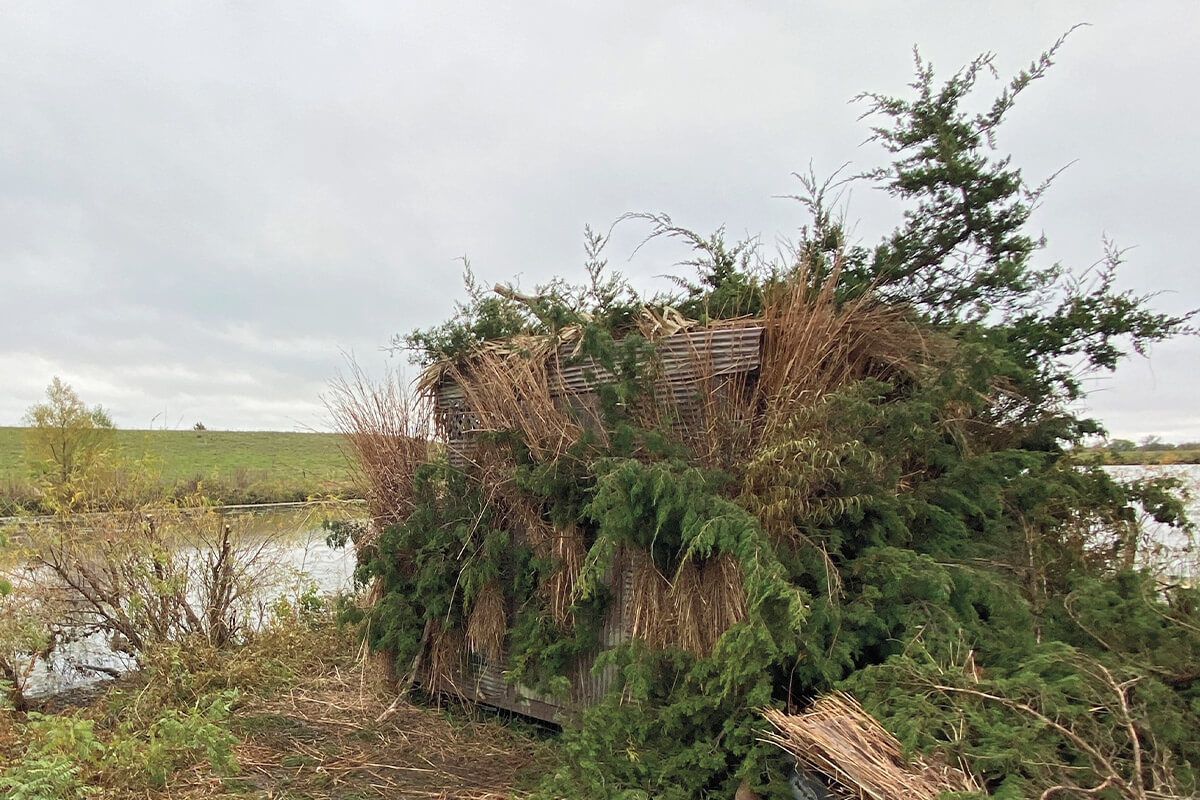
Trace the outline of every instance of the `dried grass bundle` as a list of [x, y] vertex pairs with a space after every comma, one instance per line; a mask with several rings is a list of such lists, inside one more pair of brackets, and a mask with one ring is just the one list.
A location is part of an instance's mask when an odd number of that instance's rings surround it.
[[700, 563], [685, 560], [670, 581], [657, 567], [645, 551], [629, 548], [627, 555], [632, 574], [629, 602], [630, 634], [656, 648], [677, 647], [699, 656], [710, 654], [718, 639], [730, 627], [745, 618], [746, 600], [741, 566], [732, 555], [724, 554]]
[[943, 792], [978, 792], [982, 788], [965, 772], [937, 760], [928, 760], [918, 757], [909, 762], [904, 759], [899, 742], [865, 711], [855, 699], [842, 693], [833, 693], [820, 698], [805, 714], [791, 715], [770, 708], [762, 713], [775, 729], [764, 738], [796, 757], [801, 764], [826, 776], [848, 797], [878, 800], [934, 800]]
[[708, 596], [709, 615], [706, 628], [709, 634], [709, 650], [715, 645], [717, 640], [726, 630], [744, 620], [747, 613], [744, 571], [739, 561], [731, 554], [725, 553], [707, 561], [702, 568], [702, 584]]
[[551, 396], [547, 373], [548, 361], [555, 352], [555, 340], [549, 337], [522, 337], [503, 346], [483, 346], [463, 363], [451, 363], [442, 368], [442, 378], [454, 382], [461, 390], [473, 417], [476, 432], [518, 432], [534, 461], [545, 463], [562, 455], [579, 437], [579, 427]]
[[331, 383], [331, 395], [325, 398], [336, 429], [344, 436], [350, 462], [356, 478], [363, 488], [375, 530], [405, 521], [413, 508], [413, 476], [416, 469], [430, 458], [432, 429], [430, 404], [416, 400], [406, 392], [397, 375], [389, 374], [377, 383], [368, 377], [357, 364], [350, 361], [350, 376], [340, 376]]
[[493, 663], [501, 663], [503, 655], [503, 643], [507, 627], [507, 620], [503, 594], [499, 583], [493, 580], [485, 584], [480, 590], [476, 597], [468, 619], [466, 630], [466, 643], [472, 651], [484, 656]]
[[935, 345], [925, 337], [904, 307], [878, 303], [869, 291], [844, 301], [835, 292], [841, 268], [840, 263], [816, 286], [809, 270], [802, 268], [785, 281], [766, 287], [761, 321], [765, 328], [758, 382], [753, 391], [753, 441], [742, 449], [737, 465], [743, 484], [739, 501], [775, 539], [800, 547], [820, 547], [801, 533], [797, 520], [826, 521], [849, 511], [860, 498], [843, 495], [839, 484], [847, 468], [883, 470], [883, 462], [862, 463], [874, 456], [860, 452], [857, 431], [847, 430], [840, 414], [838, 391], [866, 378], [900, 383], [918, 378], [935, 355]]
[[556, 531], [552, 543], [552, 557], [560, 562], [560, 567], [545, 581], [544, 588], [547, 596], [550, 613], [556, 625], [565, 630], [574, 627], [574, 618], [569, 608], [574, 598], [575, 588], [587, 551], [582, 531], [576, 525], [569, 525]]
[[555, 544], [558, 534], [549, 521], [546, 520], [539, 505], [530, 497], [520, 492], [510, 481], [499, 492], [500, 505], [503, 510], [502, 518], [506, 527], [521, 537], [539, 558], [548, 559], [555, 557]]
[[929, 346], [903, 307], [880, 304], [868, 292], [840, 303], [835, 292], [841, 269], [840, 262], [820, 286], [813, 288], [806, 268], [766, 293], [762, 316], [766, 330], [758, 388], [763, 416], [763, 438], [770, 439], [776, 427], [788, 419], [796, 405], [811, 405], [821, 396], [853, 381], [869, 377], [887, 378], [898, 374], [914, 374]]
[[702, 584], [701, 571], [691, 560], [684, 562], [677, 571], [668, 591], [672, 617], [666, 637], [671, 644], [698, 655], [707, 653], [710, 649], [708, 600]]
[[466, 695], [459, 689], [457, 681], [465, 647], [465, 642], [462, 632], [456, 629], [443, 629], [435, 623], [430, 638], [427, 666], [427, 679], [424, 684], [434, 690], [439, 690], [465, 697]]
[[673, 625], [673, 603], [670, 598], [671, 584], [659, 570], [648, 553], [638, 548], [627, 548], [626, 555], [632, 574], [629, 602], [630, 620], [630, 632], [633, 638], [641, 639], [651, 647], [660, 648], [670, 644]]
[[721, 635], [732, 626], [745, 618], [746, 604], [743, 571], [739, 562], [731, 554], [723, 554], [697, 565], [690, 561], [684, 563], [677, 572], [670, 591], [674, 612], [669, 639], [671, 644], [700, 656], [705, 656], [711, 653]]

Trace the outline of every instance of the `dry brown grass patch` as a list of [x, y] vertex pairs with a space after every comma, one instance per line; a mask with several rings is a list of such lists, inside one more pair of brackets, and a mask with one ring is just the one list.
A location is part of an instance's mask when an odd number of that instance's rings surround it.
[[241, 778], [278, 797], [283, 789], [312, 800], [334, 800], [351, 797], [409, 798], [466, 798], [470, 800], [496, 800], [509, 796], [520, 772], [534, 763], [535, 745], [497, 726], [475, 722], [453, 725], [442, 714], [401, 701], [384, 722], [373, 722], [390, 698], [356, 684], [352, 675], [345, 681], [329, 680], [320, 686], [293, 692], [273, 700], [253, 703], [239, 711], [238, 718], [250, 733], [238, 750]]

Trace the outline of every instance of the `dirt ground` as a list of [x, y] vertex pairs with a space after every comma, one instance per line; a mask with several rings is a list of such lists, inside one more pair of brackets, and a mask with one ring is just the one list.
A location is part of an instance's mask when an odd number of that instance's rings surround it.
[[270, 699], [254, 698], [238, 709], [231, 727], [242, 740], [236, 751], [240, 771], [233, 777], [217, 778], [198, 769], [175, 784], [183, 797], [203, 796], [273, 800], [365, 800], [376, 798], [461, 798], [465, 800], [497, 800], [510, 797], [519, 786], [529, 788], [536, 779], [538, 757], [547, 750], [535, 737], [525, 735], [495, 721], [478, 720], [479, 713], [456, 705], [442, 710], [395, 699], [366, 685], [359, 674], [325, 678], [317, 686], [294, 690]]
[[521, 776], [535, 762], [535, 744], [494, 723], [452, 721], [435, 710], [400, 703], [386, 719], [376, 722], [385, 706], [336, 689], [310, 693], [294, 693], [285, 698], [239, 710], [236, 726], [246, 733], [238, 754], [241, 780], [253, 785], [266, 798], [301, 798], [349, 800], [353, 798], [461, 798], [483, 800], [508, 797]]

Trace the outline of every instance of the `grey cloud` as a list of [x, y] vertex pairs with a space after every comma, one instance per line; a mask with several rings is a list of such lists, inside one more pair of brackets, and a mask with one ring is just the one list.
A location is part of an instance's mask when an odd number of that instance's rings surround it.
[[[792, 170], [870, 167], [881, 159], [849, 99], [864, 88], [898, 93], [910, 79], [913, 42], [946, 73], [982, 50], [996, 50], [1004, 73], [1020, 67], [1081, 18], [1095, 24], [1073, 36], [1049, 78], [1028, 90], [1002, 143], [1037, 177], [1079, 159], [1059, 180], [1036, 219], [1050, 235], [1049, 256], [1077, 266], [1097, 260], [1104, 232], [1133, 249], [1126, 283], [1141, 292], [1175, 287], [1160, 303], [1173, 311], [1196, 306], [1200, 283], [1188, 266], [1190, 221], [1196, 217], [1195, 121], [1172, 82], [1200, 71], [1192, 46], [1200, 25], [1190, 3], [1164, 3], [1129, 13], [1119, 4], [957, 4], [933, 1], [900, 5], [836, 3], [750, 8], [734, 3], [603, 4], [592, 7], [358, 3], [5, 4], [0, 16], [0, 294], [0, 423], [14, 423], [55, 373], [75, 384], [85, 399], [111, 407], [120, 425], [139, 427], [165, 407], [200, 416], [211, 427], [289, 427], [321, 424], [320, 393], [348, 350], [373, 361], [392, 333], [441, 321], [460, 292], [458, 255], [468, 254], [485, 282], [519, 276], [524, 285], [579, 271], [583, 224], [602, 228], [625, 211], [660, 210], [703, 232], [726, 224], [731, 235], [761, 235], [768, 248], [804, 221], [794, 203], [773, 197], [795, 191]], [[1200, 439], [1187, 367], [1200, 348], [1184, 342], [1153, 362], [1159, 382], [1139, 400], [1161, 426]], [[642, 231], [627, 225], [614, 238], [609, 260], [646, 286], [685, 254], [658, 244], [626, 261]], [[849, 217], [868, 243], [884, 232], [898, 213], [877, 192], [859, 188], [850, 195]], [[1115, 433], [1138, 428], [1137, 401], [1106, 402], [1145, 380], [1133, 365], [1097, 395]]]

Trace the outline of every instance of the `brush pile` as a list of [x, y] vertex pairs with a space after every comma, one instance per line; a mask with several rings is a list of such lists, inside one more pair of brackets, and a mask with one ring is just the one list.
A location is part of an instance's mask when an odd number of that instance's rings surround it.
[[[652, 431], [696, 467], [727, 470], [747, 478], [742, 495], [761, 521], [786, 536], [795, 533], [790, 514], [820, 504], [824, 487], [798, 459], [813, 456], [774, 448], [782, 437], [793, 442], [798, 408], [819, 409], [825, 396], [864, 379], [914, 380], [929, 354], [926, 341], [901, 307], [884, 307], [865, 296], [841, 304], [834, 298], [838, 269], [814, 288], [813, 277], [804, 269], [764, 290], [758, 315], [698, 322], [670, 306], [643, 305], [627, 330], [606, 330], [602, 340], [588, 324], [574, 324], [543, 334], [524, 333], [485, 342], [429, 364], [416, 384], [450, 459], [484, 494], [493, 517], [539, 558], [556, 565], [539, 588], [555, 624], [566, 630], [575, 624], [571, 607], [581, 596], [578, 580], [585, 560], [600, 573], [620, 606], [606, 622], [616, 640], [638, 639], [654, 649], [678, 648], [702, 657], [711, 653], [722, 633], [746, 618], [745, 571], [735, 554], [686, 552], [652, 536], [648, 542], [622, 541], [618, 547], [598, 550], [574, 521], [556, 527], [554, 503], [531, 495], [513, 477], [523, 467], [594, 472], [595, 463], [612, 455], [615, 436]], [[504, 651], [504, 632], [509, 626], [495, 579], [479, 590], [468, 613], [466, 642], [473, 652], [498, 662]], [[654, 461], [651, 442], [633, 442], [634, 458]], [[536, 301], [497, 286], [496, 294], [532, 305]], [[809, 479], [806, 485], [791, 478], [799, 468]], [[812, 419], [810, 435], [817, 435], [821, 419]]]
[[[678, 277], [672, 294], [644, 298], [603, 266], [603, 236], [589, 235], [588, 281], [579, 287], [559, 281], [532, 290], [468, 288], [470, 297], [445, 324], [404, 338], [423, 369], [415, 396], [384, 395], [382, 405], [351, 391], [343, 425], [360, 460], [379, 533], [360, 554], [360, 578], [376, 582], [375, 603], [365, 610], [371, 646], [395, 655], [399, 671], [418, 683], [567, 724], [565, 764], [546, 780], [543, 796], [728, 797], [745, 779], [757, 791], [783, 791], [778, 750], [764, 742], [761, 709], [845, 688], [877, 711], [880, 727], [826, 703], [807, 724], [826, 726], [801, 749], [873, 797], [969, 787], [928, 761], [910, 773], [882, 729], [894, 732], [906, 752], [955, 752], [989, 792], [1011, 797], [1115, 791], [1134, 799], [1200, 786], [1194, 665], [1200, 661], [1200, 596], [1130, 568], [1139, 563], [1139, 515], [1181, 525], [1183, 507], [1168, 480], [1123, 484], [1079, 456], [1096, 422], [1074, 416], [1083, 374], [1112, 369], [1123, 354], [1190, 330], [1187, 317], [1154, 313], [1144, 299], [1114, 290], [1116, 260], [1086, 275], [1035, 263], [1041, 239], [1024, 229], [1036, 197], [1007, 159], [993, 152], [995, 128], [1017, 94], [1047, 67], [1048, 55], [987, 103], [959, 104], [991, 63], [980, 59], [939, 87], [922, 63], [913, 99], [867, 98], [884, 121], [874, 131], [896, 162], [869, 175], [903, 206], [896, 231], [874, 248], [851, 246], [814, 182], [805, 201], [814, 214], [795, 246], [774, 257], [650, 217], [651, 235], [686, 242], [697, 278]], [[432, 444], [415, 432], [428, 419]]]
[[942, 792], [975, 792], [981, 789], [972, 778], [962, 771], [938, 762], [917, 756], [910, 760], [904, 758], [898, 741], [889, 733], [850, 696], [835, 692], [817, 700], [808, 712], [792, 716], [776, 709], [766, 709], [762, 714], [774, 728], [765, 738], [796, 758], [798, 763], [811, 771], [824, 775], [849, 798], [870, 798], [874, 800], [935, 800]]

